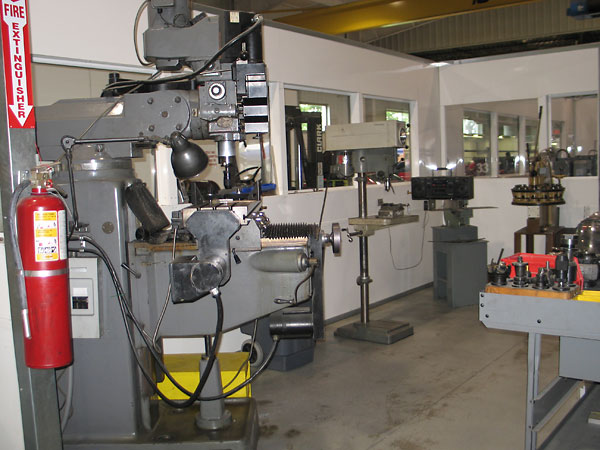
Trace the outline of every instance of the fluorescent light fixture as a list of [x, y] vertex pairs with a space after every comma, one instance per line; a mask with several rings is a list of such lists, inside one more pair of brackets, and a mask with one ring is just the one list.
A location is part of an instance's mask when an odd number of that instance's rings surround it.
[[434, 62], [429, 64], [431, 65], [429, 66], [434, 67], [441, 67], [449, 65], [451, 65], [447, 62]]
[[437, 165], [433, 164], [428, 164], [430, 165], [426, 165], [427, 168], [433, 171], [437, 170], [438, 169]]

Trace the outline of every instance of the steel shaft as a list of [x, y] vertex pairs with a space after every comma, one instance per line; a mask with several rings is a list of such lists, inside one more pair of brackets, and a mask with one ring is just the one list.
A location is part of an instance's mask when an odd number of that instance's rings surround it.
[[[361, 302], [361, 323], [365, 324], [369, 322], [369, 284], [371, 280], [369, 276], [368, 247], [368, 237], [360, 235], [359, 239], [360, 265], [360, 274], [357, 282], [360, 286]], [[357, 175], [358, 189], [358, 213], [360, 218], [367, 218], [367, 180], [366, 173], [362, 172]]]

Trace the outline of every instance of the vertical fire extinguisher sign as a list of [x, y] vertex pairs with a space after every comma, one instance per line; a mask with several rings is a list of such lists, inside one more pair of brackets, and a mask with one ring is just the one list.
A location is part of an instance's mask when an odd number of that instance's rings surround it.
[[4, 75], [8, 113], [9, 128], [35, 128], [35, 119], [33, 109], [33, 98], [29, 30], [27, 0], [0, 0], [2, 21], [1, 28], [1, 33], [4, 64]]

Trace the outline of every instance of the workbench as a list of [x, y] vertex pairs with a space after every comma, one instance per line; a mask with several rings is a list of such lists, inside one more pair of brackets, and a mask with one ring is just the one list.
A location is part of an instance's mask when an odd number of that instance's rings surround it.
[[[600, 388], [596, 385], [600, 380], [600, 302], [550, 297], [554, 291], [537, 291], [535, 295], [527, 295], [527, 291], [521, 293], [526, 295], [510, 295], [511, 288], [505, 288], [504, 293], [492, 292], [489, 285], [480, 295], [479, 316], [484, 325], [490, 328], [528, 333], [528, 363], [525, 450], [535, 450], [537, 446], [537, 434], [564, 403], [581, 385], [582, 380], [595, 382], [586, 385], [586, 393], [552, 432], [539, 449], [548, 450], [587, 450], [600, 448], [600, 425], [587, 423], [591, 411], [600, 411]], [[541, 391], [538, 384], [541, 353], [541, 335], [560, 336], [559, 375]]]

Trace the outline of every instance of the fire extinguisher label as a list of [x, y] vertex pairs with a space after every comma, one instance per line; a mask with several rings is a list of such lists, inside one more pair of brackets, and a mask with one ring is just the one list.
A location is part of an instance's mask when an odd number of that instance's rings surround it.
[[36, 262], [49, 261], [55, 261], [59, 260], [59, 224], [57, 211], [34, 211], [34, 228], [35, 250], [35, 258]]
[[67, 253], [67, 238], [66, 211], [62, 210], [58, 211], [59, 229], [59, 260], [66, 260], [68, 256]]

